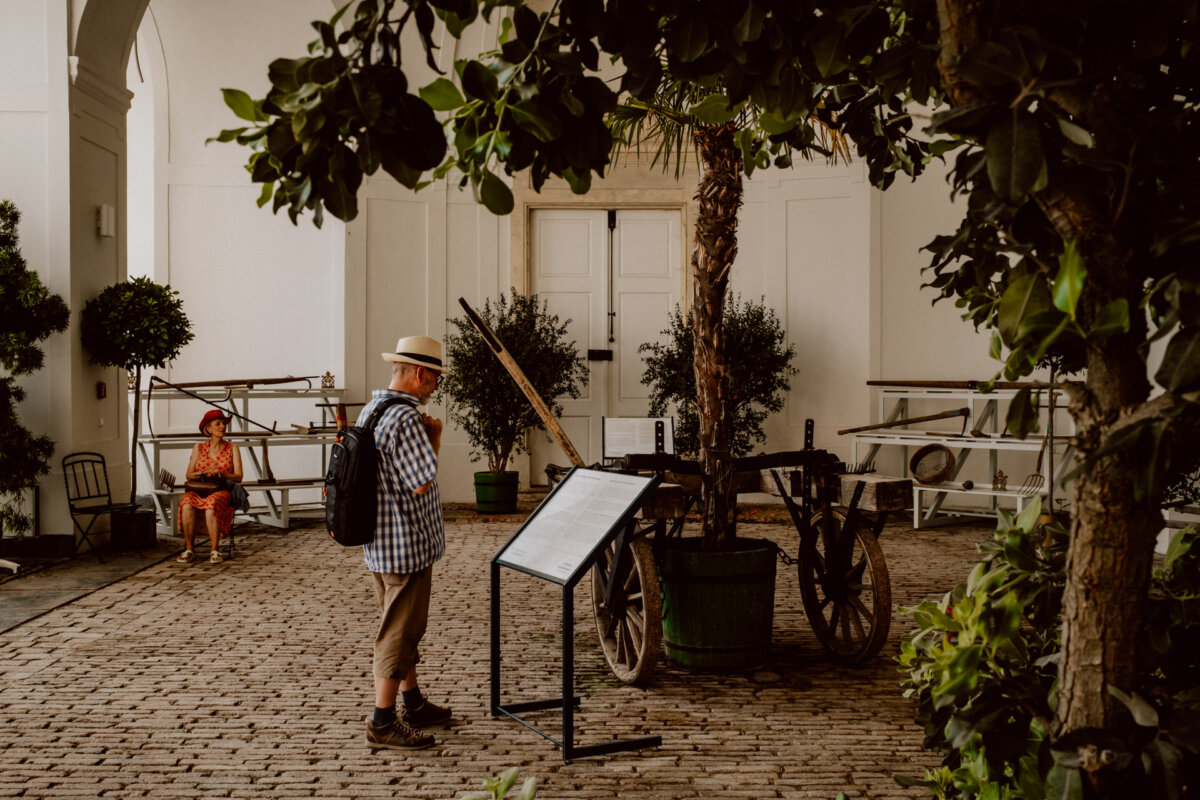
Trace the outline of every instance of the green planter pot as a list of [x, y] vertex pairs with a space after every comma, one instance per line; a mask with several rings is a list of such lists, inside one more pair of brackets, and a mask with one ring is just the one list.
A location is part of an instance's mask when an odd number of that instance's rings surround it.
[[663, 642], [665, 654], [678, 664], [699, 669], [729, 671], [749, 668], [764, 662], [769, 656], [772, 630], [777, 549], [772, 542], [739, 538], [734, 548], [715, 551], [701, 550], [701, 539], [668, 540], [662, 548], [659, 564], [663, 606]]
[[518, 480], [520, 473], [513, 471], [499, 473], [485, 472], [474, 473], [474, 481], [477, 511], [481, 513], [513, 513], [517, 510]]

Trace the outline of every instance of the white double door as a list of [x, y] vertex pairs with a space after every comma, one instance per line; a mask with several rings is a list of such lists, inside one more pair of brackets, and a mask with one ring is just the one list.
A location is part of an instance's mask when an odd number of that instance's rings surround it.
[[[532, 289], [562, 321], [569, 319], [568, 331], [581, 355], [588, 359], [589, 377], [580, 399], [558, 398], [564, 409], [559, 422], [586, 464], [601, 461], [602, 417], [645, 417], [649, 409], [649, 389], [641, 383], [644, 367], [638, 348], [642, 343], [663, 341], [669, 315], [680, 299], [683, 269], [680, 211], [676, 210], [632, 209], [548, 209], [535, 211], [531, 219], [531, 265]], [[565, 452], [542, 432], [534, 432], [531, 444], [531, 483], [544, 485], [546, 463], [569, 465]]]

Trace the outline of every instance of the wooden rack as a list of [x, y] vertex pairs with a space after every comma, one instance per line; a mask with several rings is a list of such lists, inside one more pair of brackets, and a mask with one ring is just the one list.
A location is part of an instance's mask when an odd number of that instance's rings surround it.
[[[317, 506], [318, 500], [293, 499], [293, 493], [322, 487], [329, 446], [335, 441], [335, 432], [301, 434], [289, 429], [276, 433], [252, 428], [244, 420], [234, 417], [225, 438], [240, 446], [245, 480], [243, 484], [255, 503], [243, 517], [274, 527], [285, 528], [290, 524], [290, 511]], [[156, 388], [150, 396], [143, 393], [147, 406], [143, 419], [149, 418], [151, 402], [189, 401], [197, 403], [196, 397], [221, 404], [228, 412], [231, 402], [242, 417], [256, 419], [251, 412], [251, 400], [307, 400], [306, 408], [320, 408], [321, 428], [334, 427], [333, 411], [342, 401], [343, 389], [304, 388], [234, 388], [225, 389], [189, 389], [189, 393], [169, 388]], [[321, 447], [320, 475], [301, 478], [282, 478], [273, 482], [259, 454], [261, 444], [268, 448], [287, 447]], [[140, 462], [156, 482], [161, 469], [161, 456], [164, 451], [189, 450], [197, 443], [208, 438], [196, 433], [159, 433], [153, 436], [140, 430], [134, 430]], [[169, 489], [157, 486], [151, 494], [158, 517], [158, 532], [174, 536], [179, 503], [183, 488]], [[312, 412], [304, 411], [304, 420]], [[133, 394], [131, 389], [131, 418]]]

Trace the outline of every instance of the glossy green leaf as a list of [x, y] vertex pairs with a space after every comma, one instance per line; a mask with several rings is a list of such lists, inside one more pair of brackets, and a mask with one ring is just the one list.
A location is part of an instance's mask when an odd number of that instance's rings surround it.
[[439, 77], [429, 84], [419, 89], [419, 96], [432, 108], [436, 111], [445, 111], [457, 109], [463, 105], [465, 101], [459, 89], [448, 79]]
[[733, 29], [734, 40], [739, 44], [758, 40], [762, 34], [765, 17], [765, 11], [759, 3], [752, 2], [747, 4], [746, 10]]
[[689, 114], [705, 125], [721, 125], [733, 118], [733, 111], [729, 108], [728, 99], [722, 94], [712, 94], [705, 97], [689, 109]]
[[222, 93], [225, 103], [239, 118], [253, 122], [261, 122], [266, 121], [266, 117], [257, 107], [255, 103], [247, 93], [238, 89], [222, 88]]
[[1001, 298], [997, 314], [997, 327], [1006, 344], [1011, 347], [1021, 343], [1024, 323], [1027, 318], [1048, 311], [1053, 307], [1050, 292], [1041, 274], [1031, 273], [1022, 276], [1011, 283]]
[[990, 338], [989, 353], [990, 357], [996, 360], [1003, 360], [1003, 344], [1002, 339], [998, 331], [992, 330]]
[[1136, 693], [1128, 694], [1117, 687], [1110, 685], [1107, 688], [1108, 693], [1117, 699], [1128, 708], [1135, 722], [1140, 726], [1157, 728], [1159, 723], [1159, 714], [1152, 704]]
[[843, 69], [847, 62], [845, 35], [843, 30], [831, 16], [823, 16], [805, 41], [810, 45], [813, 58], [819, 74], [824, 78], [836, 73]]
[[797, 120], [788, 121], [783, 119], [777, 115], [769, 112], [764, 112], [759, 117], [759, 125], [765, 132], [771, 135], [779, 135], [797, 128]]
[[1191, 543], [1188, 538], [1184, 536], [1184, 530], [1177, 530], [1171, 536], [1164, 559], [1163, 568], [1165, 572], [1170, 572], [1178, 561], [1191, 550]]
[[488, 68], [478, 61], [467, 61], [462, 70], [462, 81], [463, 89], [468, 96], [488, 102], [493, 102], [499, 98], [499, 85], [496, 77]]
[[1091, 148], [1095, 146], [1094, 137], [1085, 129], [1079, 125], [1073, 122], [1057, 116], [1056, 120], [1061, 131], [1066, 138], [1073, 143], [1087, 148]]
[[517, 125], [530, 133], [542, 142], [550, 142], [556, 140], [562, 133], [563, 127], [561, 121], [555, 113], [546, 105], [537, 100], [526, 100], [511, 107], [513, 118]]
[[295, 59], [279, 58], [271, 62], [268, 68], [268, 77], [273, 86], [284, 92], [293, 92], [299, 89], [300, 83], [297, 77], [298, 71], [309, 59]]
[[984, 149], [990, 185], [997, 196], [1010, 204], [1022, 203], [1031, 191], [1037, 190], [1044, 183], [1046, 166], [1036, 119], [1028, 112], [1014, 111], [992, 125], [987, 134]]
[[1045, 783], [1045, 800], [1083, 800], [1083, 777], [1080, 769], [1057, 764], [1050, 770]]
[[1178, 393], [1190, 392], [1200, 386], [1200, 328], [1188, 327], [1177, 331], [1168, 344], [1161, 364], [1155, 375], [1155, 381], [1161, 386], [1171, 392]]
[[1129, 303], [1127, 299], [1121, 298], [1106, 305], [1097, 315], [1087, 335], [1089, 339], [1096, 341], [1101, 340], [1115, 334], [1128, 332], [1130, 328]]
[[513, 195], [509, 187], [498, 177], [489, 171], [485, 171], [477, 189], [476, 199], [495, 215], [507, 215], [513, 210], [515, 203]]
[[1010, 403], [1006, 419], [1009, 431], [1019, 438], [1023, 438], [1038, 428], [1038, 416], [1037, 411], [1033, 404], [1031, 390], [1027, 387], [1018, 390]]
[[708, 47], [710, 33], [707, 20], [698, 7], [694, 11], [676, 20], [668, 35], [671, 54], [682, 62], [686, 63], [694, 61], [702, 55]]
[[233, 141], [248, 129], [244, 127], [242, 128], [230, 129], [222, 130], [217, 137], [210, 137], [205, 140], [206, 145], [214, 141], [223, 143]]
[[1079, 299], [1082, 292], [1087, 273], [1083, 257], [1079, 251], [1074, 240], [1065, 242], [1064, 250], [1059, 259], [1060, 269], [1054, 282], [1053, 301], [1056, 308], [1069, 315], [1071, 319], [1075, 319]]
[[1041, 496], [1033, 498], [1016, 517], [1014, 521], [1014, 526], [1026, 532], [1033, 531], [1042, 509]]

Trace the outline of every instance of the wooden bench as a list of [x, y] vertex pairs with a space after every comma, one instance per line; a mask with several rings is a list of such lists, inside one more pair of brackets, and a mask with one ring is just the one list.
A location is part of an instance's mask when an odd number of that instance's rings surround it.
[[[248, 512], [237, 512], [236, 516], [273, 527], [285, 529], [289, 527], [291, 511], [301, 508], [314, 508], [320, 501], [303, 501], [292, 504], [290, 492], [323, 488], [324, 480], [319, 478], [281, 480], [271, 483], [252, 481], [241, 484], [252, 497], [261, 492], [263, 501], [261, 506], [252, 505]], [[178, 516], [180, 500], [185, 492], [180, 486], [174, 489], [158, 488], [154, 493], [160, 501], [160, 506], [167, 519], [159, 521], [158, 532], [178, 536]], [[205, 535], [201, 529], [197, 535]]]

